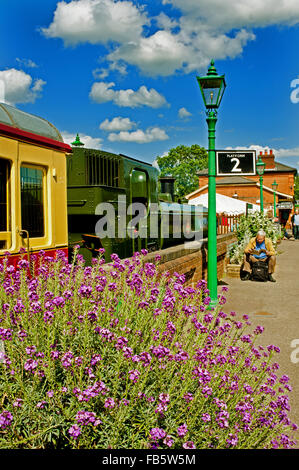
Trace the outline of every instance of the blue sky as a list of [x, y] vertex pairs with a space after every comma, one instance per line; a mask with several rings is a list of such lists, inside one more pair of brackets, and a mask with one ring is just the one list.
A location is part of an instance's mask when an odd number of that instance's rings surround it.
[[68, 144], [78, 132], [87, 146], [124, 154], [150, 162], [174, 146], [197, 144], [207, 147], [207, 126], [196, 75], [205, 73], [210, 61], [214, 57], [217, 71], [225, 74], [227, 86], [219, 112], [216, 130], [216, 148], [273, 148], [278, 161], [299, 169], [299, 2], [295, 0], [280, 2], [276, 0], [176, 0], [76, 0], [72, 1], [42, 0], [1, 0], [0, 31], [1, 50], [0, 57], [0, 81], [5, 90], [5, 101], [25, 111], [42, 116], [52, 122], [62, 133]]

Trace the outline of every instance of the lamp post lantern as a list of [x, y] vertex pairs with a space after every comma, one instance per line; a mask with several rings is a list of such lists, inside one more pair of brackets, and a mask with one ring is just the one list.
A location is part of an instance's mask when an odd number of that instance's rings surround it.
[[275, 179], [274, 181], [271, 186], [272, 186], [273, 191], [274, 195], [274, 217], [276, 217], [276, 193], [278, 186], [278, 184]]
[[256, 164], [256, 170], [260, 180], [260, 210], [262, 214], [264, 210], [263, 205], [263, 176], [265, 168], [265, 164], [262, 160], [260, 155], [259, 158]]
[[208, 152], [208, 267], [208, 287], [210, 294], [212, 308], [217, 305], [217, 244], [216, 221], [216, 170], [215, 147], [215, 130], [217, 119], [217, 112], [225, 90], [226, 86], [224, 75], [218, 75], [213, 60], [212, 60], [206, 76], [197, 77], [197, 79], [202, 95], [206, 110], [208, 129], [208, 141], [209, 145]]

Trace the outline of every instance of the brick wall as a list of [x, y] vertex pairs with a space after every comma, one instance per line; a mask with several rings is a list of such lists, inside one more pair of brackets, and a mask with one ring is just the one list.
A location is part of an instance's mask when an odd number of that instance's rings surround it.
[[[159, 271], [164, 272], [184, 274], [186, 278], [186, 284], [192, 285], [203, 279], [207, 279], [207, 239], [204, 239], [202, 246], [198, 249], [186, 249], [183, 244], [156, 252], [148, 254], [145, 259], [146, 262], [152, 262], [157, 254], [161, 255], [161, 260], [159, 266]], [[228, 251], [228, 246], [237, 240], [234, 234], [231, 233], [217, 236], [217, 275], [218, 279], [222, 279], [225, 269], [226, 256]]]
[[[200, 280], [207, 279], [207, 239], [204, 239], [200, 248], [187, 248], [184, 244], [149, 253], [143, 258], [144, 262], [155, 263], [155, 256], [160, 255], [161, 259], [158, 266], [159, 273], [168, 272], [172, 274], [175, 272], [185, 275], [186, 280], [185, 285], [194, 285]], [[237, 239], [234, 233], [217, 235], [217, 276], [219, 281], [222, 277], [226, 269], [227, 255], [230, 247]], [[102, 267], [109, 272], [113, 269], [109, 262]]]

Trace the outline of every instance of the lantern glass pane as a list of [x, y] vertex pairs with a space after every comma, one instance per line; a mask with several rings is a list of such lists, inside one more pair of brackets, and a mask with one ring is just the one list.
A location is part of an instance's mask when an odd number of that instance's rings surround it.
[[203, 88], [204, 98], [206, 106], [217, 106], [218, 102], [219, 89], [217, 88], [205, 88], [204, 90]]
[[258, 175], [263, 175], [264, 171], [264, 166], [266, 165], [262, 164], [258, 164], [257, 163], [256, 168]]
[[202, 91], [204, 99], [205, 105], [207, 107], [218, 107], [220, 103], [224, 91], [223, 80], [220, 76], [220, 78], [205, 78], [200, 80], [200, 84]]

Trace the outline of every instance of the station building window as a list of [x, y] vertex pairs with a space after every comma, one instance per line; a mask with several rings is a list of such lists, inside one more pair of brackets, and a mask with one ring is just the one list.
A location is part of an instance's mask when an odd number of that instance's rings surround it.
[[10, 184], [10, 164], [7, 160], [0, 158], [0, 249], [6, 249], [10, 248], [11, 242], [11, 231], [10, 223], [11, 225], [10, 214], [10, 190], [9, 192]]
[[28, 231], [30, 238], [42, 237], [45, 235], [44, 204], [44, 173], [43, 169], [26, 166], [21, 166], [21, 171], [20, 175], [21, 183], [21, 211], [22, 229]]

